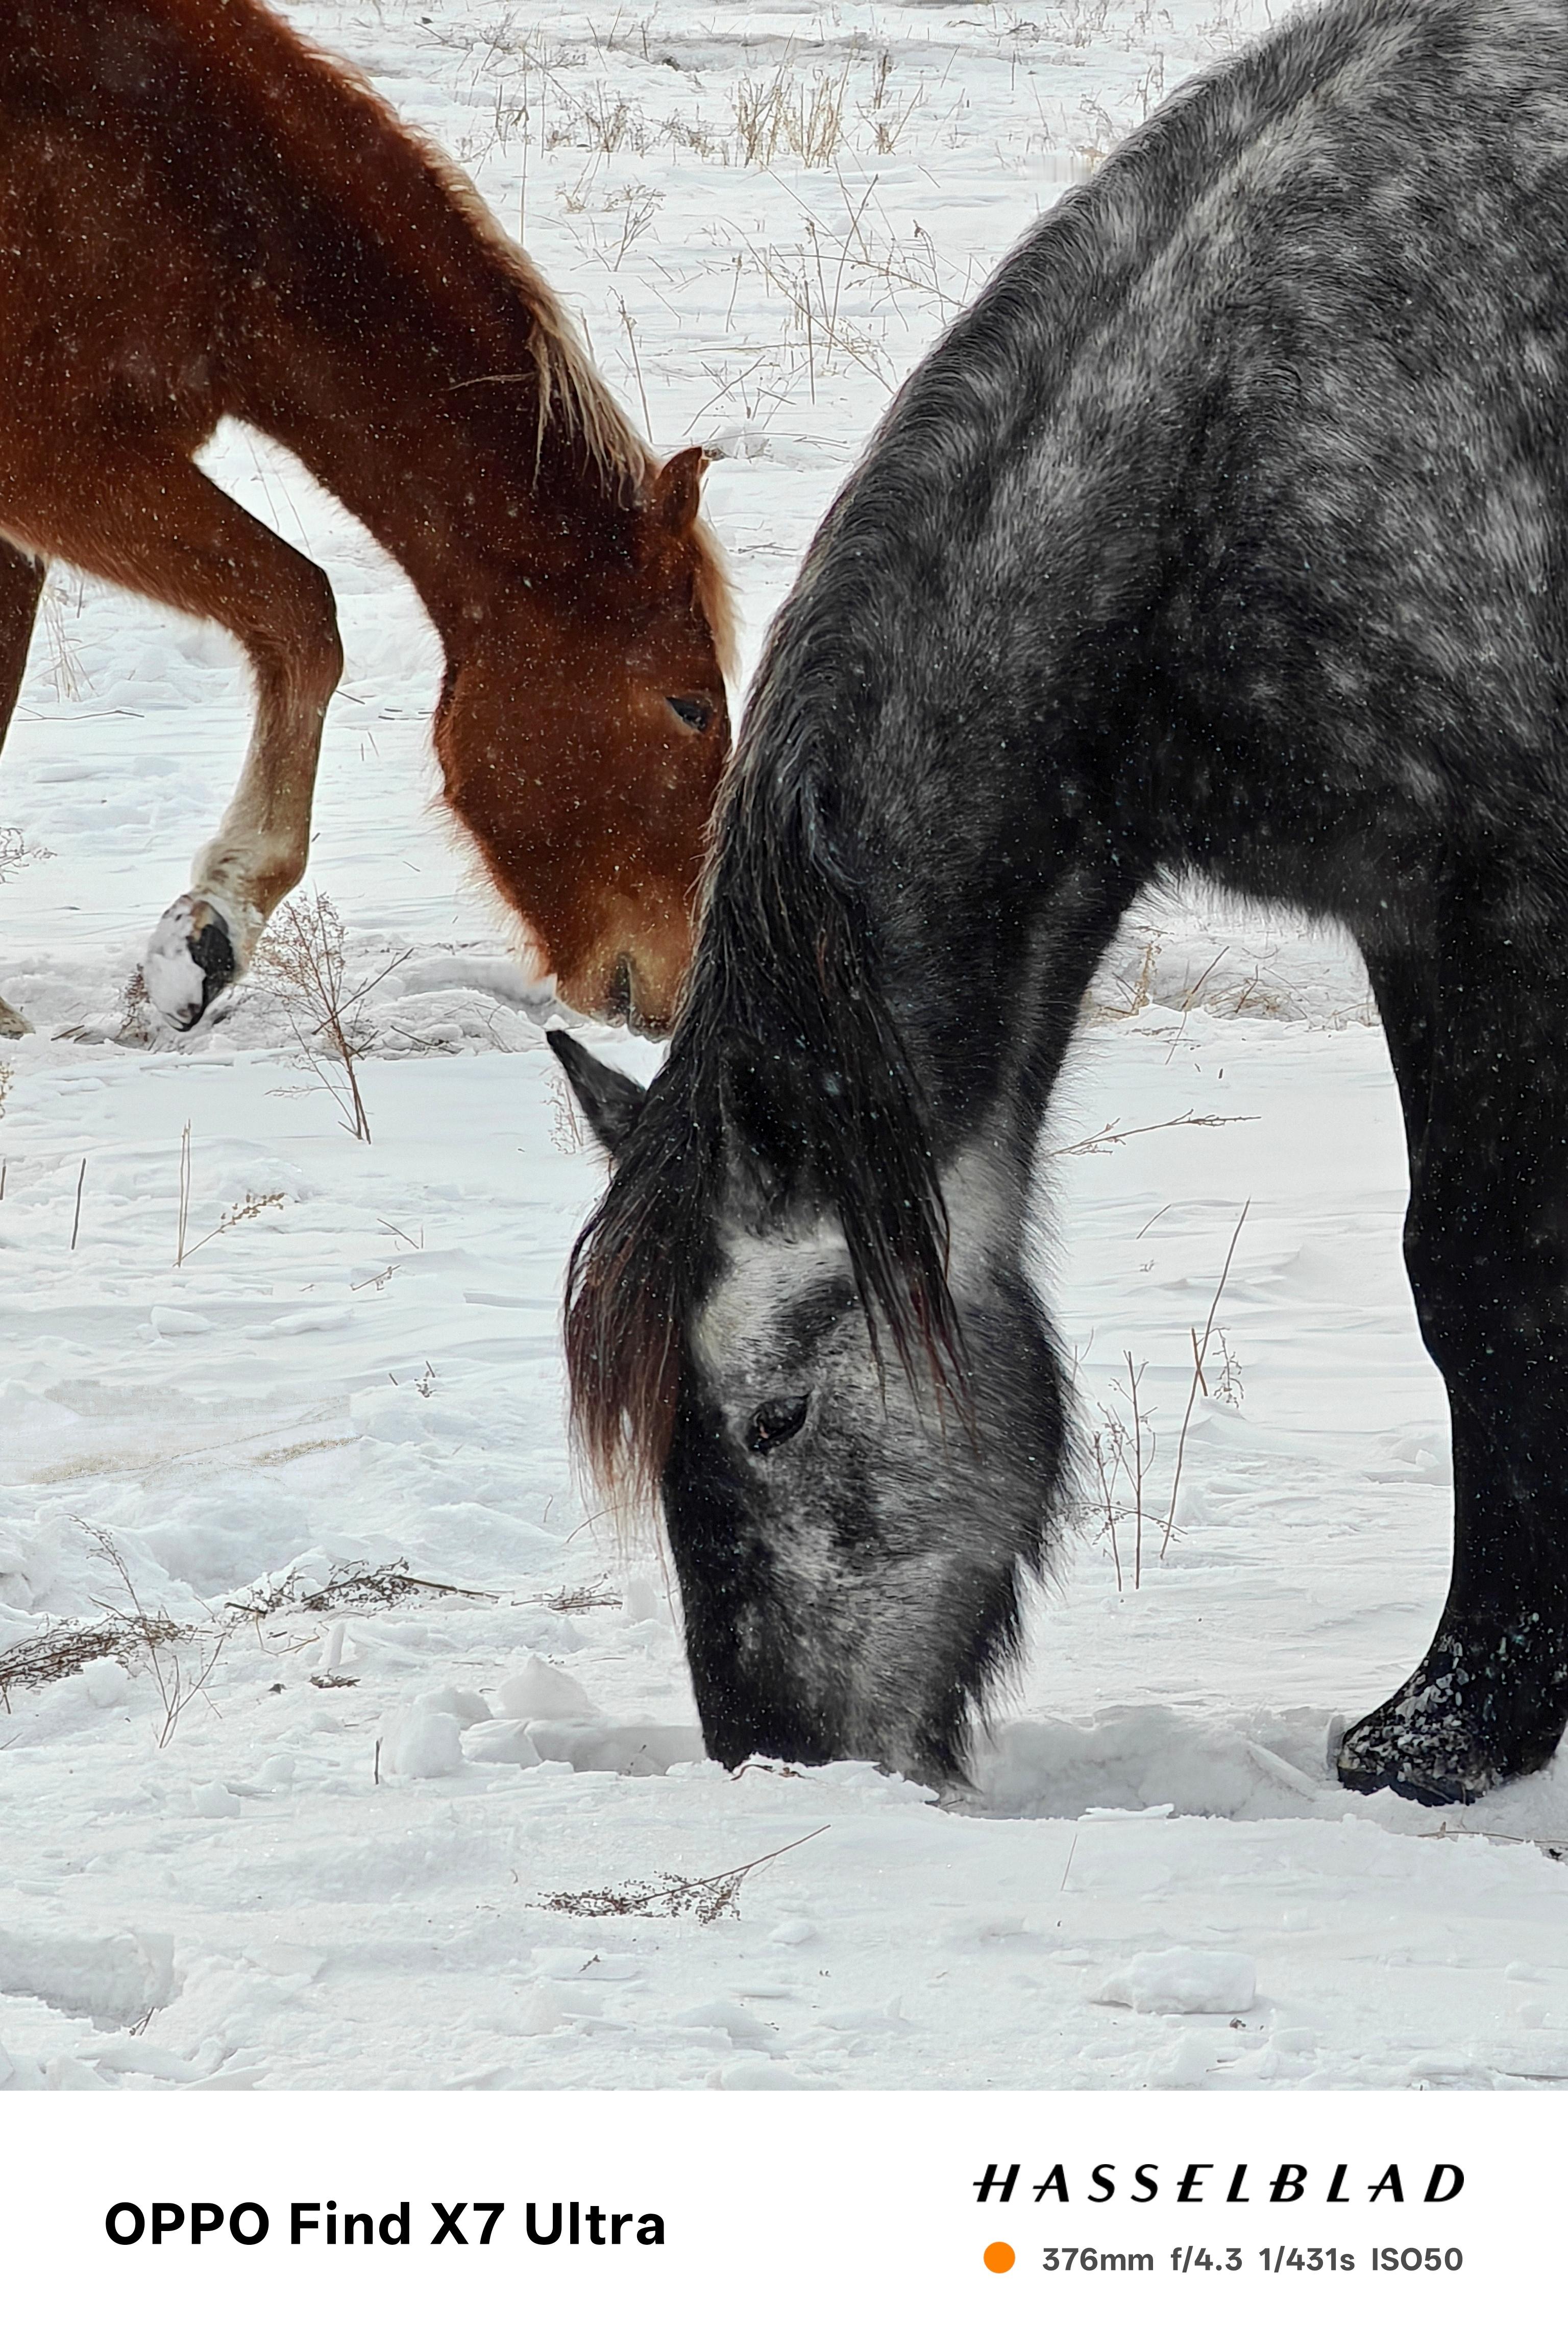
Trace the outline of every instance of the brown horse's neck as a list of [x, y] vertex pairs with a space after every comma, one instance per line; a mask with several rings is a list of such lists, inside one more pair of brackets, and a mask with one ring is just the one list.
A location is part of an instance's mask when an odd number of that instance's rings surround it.
[[577, 572], [616, 557], [650, 459], [576, 347], [549, 291], [458, 176], [421, 146], [375, 95], [311, 52], [273, 17], [245, 10], [248, 105], [263, 92], [264, 133], [241, 121], [223, 208], [234, 210], [242, 271], [230, 295], [225, 404], [291, 448], [405, 568], [451, 651], [503, 574]]
[[377, 415], [382, 382], [370, 374], [352, 397], [354, 419], [334, 411], [301, 416], [297, 402], [279, 414], [263, 397], [235, 404], [256, 424], [291, 448], [322, 484], [362, 521], [410, 578], [451, 656], [458, 657], [502, 587], [539, 585], [591, 569], [595, 553], [605, 560], [626, 524], [612, 485], [600, 484], [585, 457], [548, 425], [537, 470], [533, 457], [537, 401], [527, 369], [519, 369], [515, 408], [505, 436], [486, 417], [463, 415], [457, 398], [433, 393], [417, 415], [410, 400], [387, 401]]

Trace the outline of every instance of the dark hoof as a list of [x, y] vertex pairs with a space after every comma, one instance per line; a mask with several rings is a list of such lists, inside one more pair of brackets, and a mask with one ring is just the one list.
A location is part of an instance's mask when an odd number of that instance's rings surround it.
[[1528, 1633], [1499, 1633], [1495, 1626], [1461, 1639], [1440, 1629], [1426, 1658], [1397, 1693], [1347, 1733], [1339, 1747], [1338, 1773], [1345, 1786], [1365, 1794], [1388, 1787], [1405, 1799], [1426, 1805], [1468, 1804], [1552, 1761], [1568, 1712], [1568, 1670], [1539, 1622], [1532, 1620]]
[[237, 963], [227, 924], [216, 910], [209, 910], [206, 922], [194, 929], [188, 952], [203, 976], [201, 1011], [205, 1011], [213, 1001], [236, 978]]
[[1515, 1777], [1520, 1767], [1510, 1767], [1482, 1743], [1462, 1714], [1444, 1713], [1439, 1691], [1413, 1683], [1345, 1734], [1340, 1747], [1336, 1768], [1342, 1783], [1357, 1793], [1371, 1794], [1386, 1787], [1408, 1801], [1428, 1806], [1472, 1803]]
[[228, 920], [211, 901], [184, 897], [171, 907], [155, 928], [144, 959], [143, 974], [148, 997], [163, 1018], [182, 1031], [192, 1029], [237, 975], [238, 964]]

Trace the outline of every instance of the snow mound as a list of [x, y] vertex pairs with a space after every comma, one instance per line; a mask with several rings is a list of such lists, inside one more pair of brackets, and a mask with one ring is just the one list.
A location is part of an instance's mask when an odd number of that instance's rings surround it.
[[463, 1763], [461, 1727], [457, 1717], [421, 1699], [407, 1706], [392, 1709], [383, 1717], [380, 1737], [380, 1767], [384, 1772], [408, 1779], [443, 1778], [458, 1770]]
[[0, 1929], [0, 1993], [30, 1997], [68, 2014], [88, 2017], [100, 2028], [134, 2023], [170, 2000], [175, 1988], [173, 1939], [163, 1934], [123, 1930], [90, 1937], [38, 1930]]
[[1125, 2006], [1140, 2012], [1172, 2014], [1218, 2014], [1247, 2011], [1257, 2002], [1255, 1961], [1244, 1955], [1199, 1951], [1178, 1948], [1164, 1951], [1138, 1955], [1106, 1979], [1094, 1998], [1100, 2004]]
[[523, 1724], [506, 1720], [491, 1721], [479, 1726], [464, 1742], [466, 1757], [481, 1764], [511, 1764], [528, 1769], [541, 1762], [541, 1752]]
[[1136, 1812], [1159, 1803], [1175, 1813], [1237, 1820], [1310, 1816], [1320, 1810], [1343, 1811], [1344, 1792], [1326, 1769], [1329, 1715], [1301, 1708], [1264, 1724], [1197, 1721], [1168, 1706], [1151, 1703], [1102, 1707], [1084, 1722], [1053, 1717], [1019, 1718], [998, 1727], [975, 1767], [975, 1785], [985, 1811], [1017, 1816], [1077, 1818], [1088, 1811]]
[[497, 1710], [501, 1716], [517, 1721], [580, 1722], [598, 1718], [600, 1711], [576, 1679], [537, 1655], [529, 1655], [519, 1672], [502, 1683], [498, 1693]]
[[527, 1729], [542, 1760], [569, 1763], [575, 1771], [599, 1771], [637, 1778], [661, 1776], [679, 1765], [702, 1763], [707, 1752], [698, 1727], [641, 1724], [571, 1723], [535, 1721]]

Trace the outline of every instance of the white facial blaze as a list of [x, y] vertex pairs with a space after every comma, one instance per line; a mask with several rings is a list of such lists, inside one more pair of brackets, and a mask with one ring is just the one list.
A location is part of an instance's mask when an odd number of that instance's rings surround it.
[[825, 1218], [807, 1228], [760, 1235], [733, 1228], [721, 1239], [725, 1267], [693, 1321], [690, 1340], [700, 1369], [724, 1399], [749, 1397], [757, 1402], [773, 1392], [770, 1384], [782, 1370], [784, 1354], [782, 1326], [788, 1310], [807, 1286], [849, 1276], [849, 1256], [839, 1227]]

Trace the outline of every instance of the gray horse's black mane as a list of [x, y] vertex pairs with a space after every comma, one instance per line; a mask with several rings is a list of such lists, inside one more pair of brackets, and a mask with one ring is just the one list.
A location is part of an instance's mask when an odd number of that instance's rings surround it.
[[681, 1329], [713, 1263], [716, 1221], [728, 1203], [760, 1223], [779, 1213], [820, 1212], [839, 1220], [872, 1329], [910, 1367], [922, 1358], [951, 1385], [961, 1371], [961, 1351], [946, 1280], [947, 1221], [917, 1085], [880, 985], [867, 901], [855, 873], [826, 831], [811, 761], [809, 713], [791, 706], [784, 740], [760, 725], [743, 748], [729, 796], [701, 943], [668, 1062], [652, 1086], [608, 1192], [574, 1249], [568, 1281], [567, 1328], [575, 1424], [601, 1477], [647, 1492], [660, 1473], [674, 1418]]

